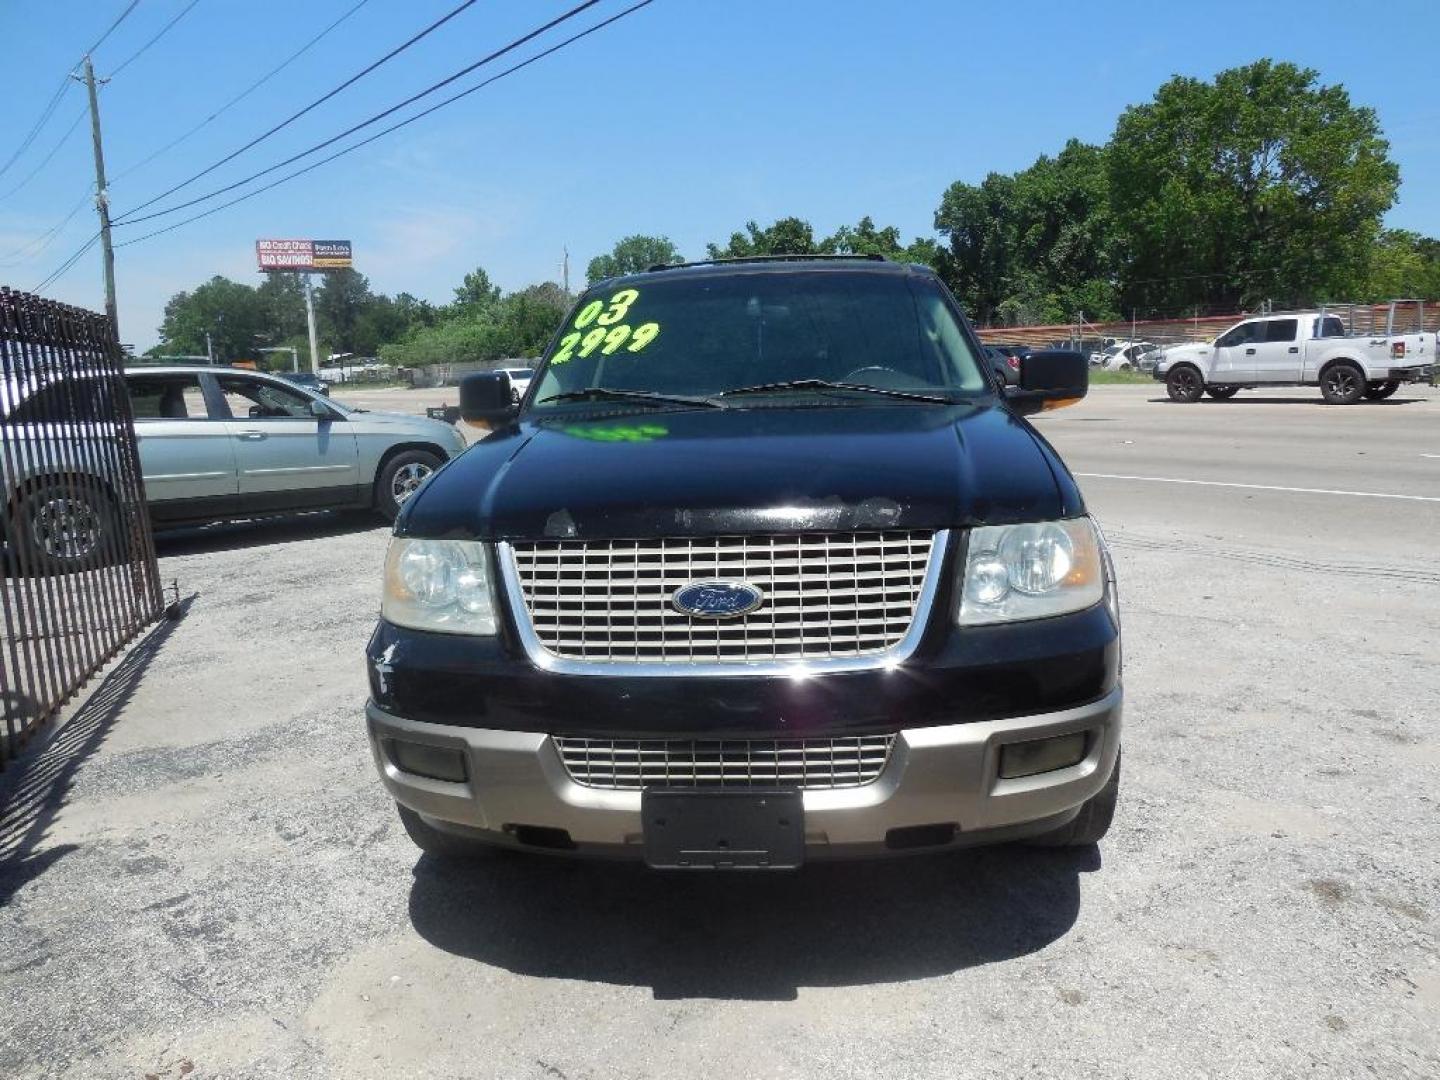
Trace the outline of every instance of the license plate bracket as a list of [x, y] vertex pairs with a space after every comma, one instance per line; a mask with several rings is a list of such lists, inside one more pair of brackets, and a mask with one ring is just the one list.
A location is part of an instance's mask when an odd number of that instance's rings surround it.
[[794, 869], [804, 861], [804, 812], [801, 792], [792, 790], [707, 790], [652, 788], [642, 791], [642, 815], [645, 857], [649, 866], [659, 869]]

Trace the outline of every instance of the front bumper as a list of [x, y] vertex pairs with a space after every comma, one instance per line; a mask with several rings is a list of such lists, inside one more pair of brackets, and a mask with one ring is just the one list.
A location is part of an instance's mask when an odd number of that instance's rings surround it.
[[[1120, 744], [1122, 692], [1118, 687], [1093, 703], [1042, 714], [900, 730], [888, 763], [876, 782], [858, 787], [803, 792], [807, 859], [1004, 841], [1037, 834], [1063, 825], [1110, 779]], [[640, 791], [584, 787], [572, 781], [548, 733], [459, 727], [408, 720], [367, 704], [368, 731], [378, 770], [390, 795], [441, 829], [508, 846], [556, 848], [639, 859], [643, 851]], [[1017, 779], [1000, 779], [998, 765], [1001, 745], [1076, 732], [1089, 733], [1084, 760], [1064, 769]], [[465, 757], [468, 779], [463, 782], [438, 781], [399, 770], [386, 744], [396, 739], [454, 749]]]

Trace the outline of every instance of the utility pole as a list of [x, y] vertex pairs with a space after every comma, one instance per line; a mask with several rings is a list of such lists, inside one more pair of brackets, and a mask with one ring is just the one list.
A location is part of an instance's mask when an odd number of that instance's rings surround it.
[[567, 298], [570, 294], [569, 263], [568, 252], [568, 245], [563, 250], [562, 273], [563, 289]]
[[214, 357], [211, 333], [207, 330], [205, 334], [207, 353], [207, 364], [214, 365]]
[[84, 79], [88, 91], [96, 180], [96, 205], [100, 222], [100, 233], [104, 274], [106, 312], [118, 337], [118, 319], [111, 226], [108, 203], [108, 195], [101, 134], [101, 124], [98, 109], [96, 81], [91, 58], [87, 55], [83, 63]]
[[319, 364], [318, 357], [318, 340], [313, 297], [312, 278], [308, 272], [304, 274], [307, 322], [310, 351], [310, 370], [318, 375]]

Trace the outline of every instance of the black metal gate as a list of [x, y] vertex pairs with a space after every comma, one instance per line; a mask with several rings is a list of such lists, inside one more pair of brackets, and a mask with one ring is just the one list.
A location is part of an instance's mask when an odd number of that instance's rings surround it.
[[0, 536], [4, 543], [0, 587], [0, 769], [34, 728], [53, 717], [93, 674], [162, 613], [163, 599], [143, 487], [121, 352], [112, 323], [101, 315], [0, 287]]

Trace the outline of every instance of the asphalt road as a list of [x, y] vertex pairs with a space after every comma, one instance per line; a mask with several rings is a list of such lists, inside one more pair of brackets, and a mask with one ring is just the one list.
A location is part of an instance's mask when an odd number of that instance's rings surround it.
[[1440, 400], [1433, 390], [1382, 405], [1327, 409], [1302, 391], [1294, 399], [1172, 406], [1145, 387], [1100, 387], [1083, 404], [1037, 421], [1076, 471], [1116, 550], [1126, 622], [1127, 739], [1121, 812], [1099, 849], [1072, 853], [999, 849], [875, 864], [812, 867], [792, 876], [669, 877], [632, 868], [513, 857], [450, 873], [415, 855], [374, 778], [362, 730], [362, 644], [373, 619], [386, 530], [328, 516], [194, 531], [161, 541], [162, 569], [194, 597], [187, 615], [120, 664], [62, 729], [0, 782], [0, 1077], [827, 1077], [1440, 1077], [1440, 471]]

